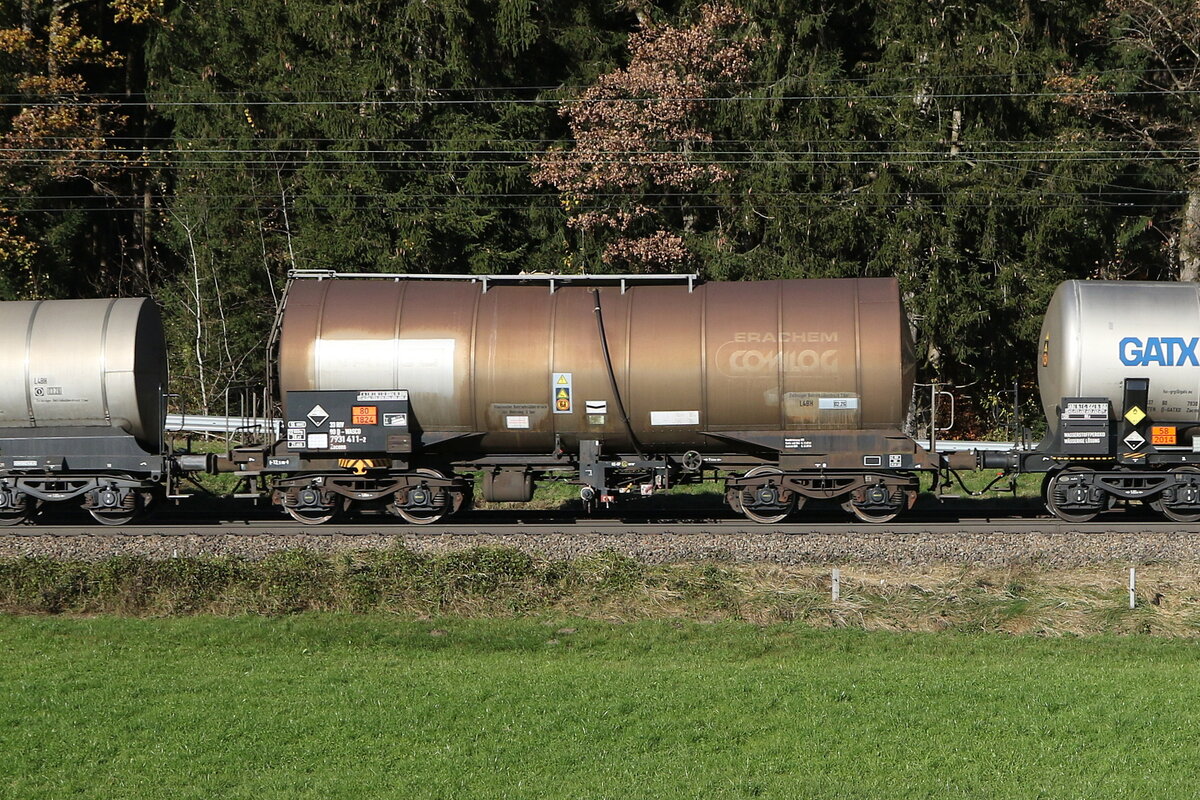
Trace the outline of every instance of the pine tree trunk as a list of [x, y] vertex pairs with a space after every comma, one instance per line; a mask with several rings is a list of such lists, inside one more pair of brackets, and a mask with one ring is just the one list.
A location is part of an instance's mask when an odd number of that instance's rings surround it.
[[27, 43], [23, 50], [24, 68], [23, 73], [27, 75], [32, 73], [34, 53], [31, 42], [34, 28], [34, 15], [33, 0], [22, 0], [21, 7], [21, 24], [22, 30], [27, 36]]
[[1178, 242], [1179, 281], [1200, 281], [1200, 178], [1193, 178], [1189, 185]]

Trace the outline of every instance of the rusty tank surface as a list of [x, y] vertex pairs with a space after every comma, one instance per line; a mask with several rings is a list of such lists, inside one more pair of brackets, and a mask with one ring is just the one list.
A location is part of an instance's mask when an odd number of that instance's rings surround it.
[[279, 351], [279, 387], [284, 398], [291, 392], [358, 389], [407, 390], [413, 419], [424, 432], [481, 434], [470, 446], [483, 452], [530, 453], [577, 447], [581, 439], [600, 439], [614, 449], [661, 448], [717, 452], [727, 447], [721, 434], [728, 432], [854, 430], [901, 427], [910, 400], [914, 365], [909, 328], [894, 278], [869, 278], [659, 285], [563, 286], [405, 279], [299, 279], [290, 285], [283, 314]]

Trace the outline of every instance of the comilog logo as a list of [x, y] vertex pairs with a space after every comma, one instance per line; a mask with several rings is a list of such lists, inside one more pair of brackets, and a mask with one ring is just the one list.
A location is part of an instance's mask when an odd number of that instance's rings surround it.
[[1127, 366], [1147, 366], [1151, 365], [1168, 366], [1200, 366], [1200, 361], [1196, 352], [1200, 337], [1185, 339], [1181, 337], [1148, 337], [1144, 340], [1137, 337], [1126, 337], [1119, 342], [1120, 361]]

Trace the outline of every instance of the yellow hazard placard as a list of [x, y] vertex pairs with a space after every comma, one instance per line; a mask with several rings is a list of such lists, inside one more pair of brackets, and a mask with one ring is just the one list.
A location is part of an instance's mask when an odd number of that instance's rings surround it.
[[554, 414], [572, 413], [572, 373], [552, 373], [551, 384]]
[[1147, 417], [1146, 413], [1137, 406], [1133, 406], [1124, 415], [1125, 419], [1135, 426]]

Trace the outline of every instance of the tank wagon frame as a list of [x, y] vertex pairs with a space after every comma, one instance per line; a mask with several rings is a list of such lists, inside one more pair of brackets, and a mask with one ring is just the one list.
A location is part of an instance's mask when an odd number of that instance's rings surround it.
[[[268, 484], [273, 501], [300, 523], [319, 524], [350, 508], [379, 507], [413, 524], [431, 523], [470, 506], [474, 485], [463, 473], [480, 473], [485, 500], [528, 502], [537, 480], [552, 479], [577, 485], [585, 510], [717, 476], [724, 480], [728, 504], [754, 522], [782, 521], [811, 499], [834, 500], [864, 522], [886, 522], [914, 503], [919, 472], [944, 470], [943, 459], [898, 430], [911, 384], [911, 352], [904, 349], [907, 330], [894, 281], [884, 279], [704, 285], [696, 275], [516, 276], [351, 274], [305, 270], [291, 274], [272, 335], [273, 390], [285, 435], [272, 445], [236, 449], [224, 457], [208, 457], [205, 468]], [[820, 374], [822, 354], [805, 342], [838, 337], [852, 355], [850, 372]], [[814, 332], [792, 333], [789, 314], [849, 314], [844, 322], [813, 321]], [[789, 312], [789, 301], [805, 308]]]

